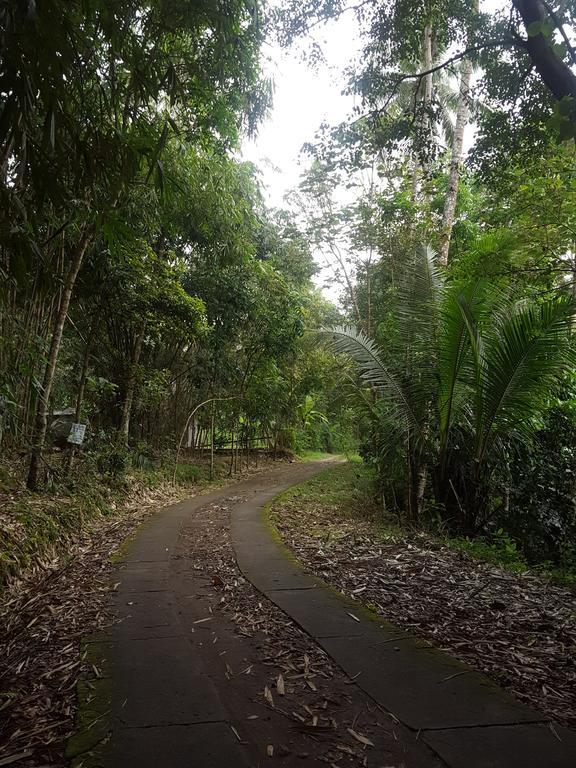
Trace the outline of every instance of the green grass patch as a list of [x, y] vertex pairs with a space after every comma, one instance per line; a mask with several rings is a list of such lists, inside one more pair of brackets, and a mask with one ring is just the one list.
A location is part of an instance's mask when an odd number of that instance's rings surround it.
[[356, 453], [344, 454], [326, 453], [326, 452], [310, 450], [303, 450], [296, 453], [296, 457], [304, 461], [338, 460], [344, 460], [357, 463], [362, 461], [361, 457]]
[[322, 472], [310, 479], [290, 489], [280, 496], [278, 500], [320, 504], [332, 507], [338, 507], [345, 514], [364, 508], [366, 504], [374, 508], [374, 472], [364, 465], [350, 462], [343, 464], [339, 464]]
[[325, 540], [349, 534], [351, 529], [369, 529], [369, 533], [388, 542], [402, 533], [395, 521], [384, 516], [378, 501], [375, 472], [365, 464], [354, 462], [340, 463], [329, 468], [278, 496], [270, 505], [270, 522], [276, 532], [276, 527], [283, 527], [282, 519], [304, 520], [307, 534]]
[[471, 539], [467, 538], [447, 538], [445, 543], [450, 547], [464, 552], [473, 558], [479, 560], [502, 567], [511, 572], [522, 573], [528, 571], [528, 565], [524, 557], [517, 547], [516, 543], [501, 530], [493, 534], [490, 540], [482, 538]]
[[320, 451], [308, 450], [304, 450], [296, 453], [296, 456], [300, 459], [307, 461], [326, 460], [334, 458], [335, 455]]
[[571, 587], [576, 586], [576, 565], [559, 566], [549, 561], [534, 564], [528, 563], [522, 552], [518, 549], [516, 542], [506, 535], [502, 530], [498, 530], [488, 538], [471, 539], [467, 538], [448, 538], [445, 543], [449, 546], [464, 552], [475, 559], [495, 565], [514, 573], [525, 573], [529, 571], [538, 575], [559, 585]]
[[[150, 489], [154, 489], [166, 483], [175, 480], [178, 485], [192, 485], [203, 484], [207, 482], [209, 472], [208, 468], [187, 462], [179, 462], [175, 468], [173, 463], [157, 467], [141, 468], [133, 469], [130, 474], [141, 484]], [[215, 475], [220, 468], [215, 467]]]
[[515, 542], [500, 529], [487, 537], [469, 538], [440, 536], [433, 529], [417, 531], [402, 524], [400, 519], [385, 513], [379, 503], [375, 472], [363, 463], [353, 461], [336, 465], [280, 495], [270, 504], [270, 520], [272, 526], [280, 526], [284, 516], [296, 515], [295, 519], [305, 519], [306, 534], [324, 540], [348, 534], [351, 526], [356, 526], [357, 533], [366, 532], [377, 540], [388, 543], [392, 540], [409, 540], [422, 533], [431, 541], [463, 552], [473, 559], [491, 564], [513, 573], [524, 573], [529, 571], [561, 585], [572, 587], [576, 584], [576, 567], [556, 567], [551, 563], [529, 564]]

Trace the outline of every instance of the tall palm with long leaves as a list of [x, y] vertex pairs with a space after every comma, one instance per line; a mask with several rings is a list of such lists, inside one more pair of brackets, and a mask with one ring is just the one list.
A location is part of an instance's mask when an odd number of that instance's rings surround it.
[[361, 380], [379, 392], [388, 427], [384, 442], [401, 441], [405, 462], [405, 508], [413, 518], [420, 512], [424, 479], [428, 468], [434, 495], [455, 527], [471, 531], [483, 524], [488, 513], [492, 475], [516, 440], [530, 440], [535, 428], [535, 418], [546, 406], [552, 388], [564, 372], [575, 365], [571, 329], [576, 309], [572, 298], [560, 295], [542, 303], [512, 302], [487, 284], [447, 285], [435, 265], [434, 253], [425, 248], [412, 262], [392, 308], [396, 332], [388, 345], [380, 347], [364, 334], [348, 326], [324, 330], [334, 350], [350, 357], [357, 365]]

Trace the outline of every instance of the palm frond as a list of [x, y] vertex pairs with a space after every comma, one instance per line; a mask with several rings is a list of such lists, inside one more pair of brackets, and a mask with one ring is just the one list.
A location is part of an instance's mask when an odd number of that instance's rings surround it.
[[[438, 344], [438, 392], [439, 438], [441, 454], [445, 451], [453, 421], [461, 415], [462, 408], [466, 407], [475, 388], [473, 383], [479, 378], [478, 365], [484, 357], [481, 353], [481, 338], [478, 333], [477, 318], [484, 302], [485, 292], [483, 284], [478, 282], [463, 289], [456, 287], [446, 292], [440, 308], [440, 316]], [[473, 377], [464, 375], [467, 366], [473, 370]]]
[[434, 251], [428, 246], [423, 246], [416, 254], [406, 268], [403, 276], [399, 283], [395, 304], [395, 315], [400, 332], [402, 344], [406, 347], [413, 346], [419, 339], [428, 349], [435, 336], [439, 303], [444, 287], [444, 277], [437, 265]]
[[400, 379], [384, 365], [381, 352], [376, 343], [360, 330], [346, 326], [321, 329], [317, 332], [329, 337], [329, 345], [334, 352], [345, 355], [351, 359], [356, 365], [363, 381], [386, 396], [396, 419], [402, 424], [404, 429], [415, 429], [419, 432], [419, 425], [410, 402], [405, 393]]
[[442, 138], [443, 138], [447, 146], [452, 147], [454, 142], [455, 122], [450, 112], [442, 108], [439, 118]]
[[575, 358], [570, 338], [570, 333], [576, 308], [573, 299], [560, 297], [539, 305], [523, 303], [515, 307], [509, 315], [497, 317], [494, 330], [486, 339], [485, 362], [482, 373], [483, 407], [476, 440], [477, 459], [481, 460], [497, 433], [515, 429], [527, 435], [531, 433], [532, 418], [545, 404], [552, 385], [563, 372], [574, 366]]

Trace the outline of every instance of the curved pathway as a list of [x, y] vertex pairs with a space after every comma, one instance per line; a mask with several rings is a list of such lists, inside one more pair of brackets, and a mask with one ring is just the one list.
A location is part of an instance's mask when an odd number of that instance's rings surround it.
[[538, 713], [521, 704], [486, 678], [440, 651], [431, 648], [390, 623], [378, 620], [355, 603], [344, 598], [315, 577], [305, 574], [293, 560], [290, 553], [272, 537], [261, 507], [270, 497], [263, 493], [257, 505], [252, 502], [236, 507], [232, 519], [233, 542], [240, 568], [253, 584], [311, 635], [362, 690], [381, 706], [418, 734], [450, 768], [574, 768], [576, 764], [576, 732], [552, 726]]
[[[416, 641], [397, 628], [379, 621], [305, 573], [271, 534], [262, 507], [280, 492], [324, 469], [328, 463], [283, 465], [243, 482], [199, 496], [162, 510], [139, 529], [119, 568], [113, 602], [118, 621], [109, 635], [88, 646], [99, 671], [81, 710], [81, 732], [71, 742], [69, 752], [78, 765], [111, 768], [246, 768], [264, 764], [249, 742], [239, 738], [231, 714], [230, 693], [212, 670], [206, 638], [200, 631], [210, 620], [199, 598], [215, 590], [190, 557], [182, 556], [177, 546], [182, 529], [193, 530], [202, 520], [202, 511], [211, 504], [224, 501], [231, 506], [231, 534], [238, 565], [249, 581], [287, 614], [327, 652], [362, 692], [404, 725], [410, 758], [406, 768], [436, 768], [443, 765], [453, 768], [573, 768], [576, 763], [576, 734], [565, 729], [551, 729], [539, 714], [525, 708], [488, 681], [447, 656]], [[298, 764], [313, 765], [304, 758]]]

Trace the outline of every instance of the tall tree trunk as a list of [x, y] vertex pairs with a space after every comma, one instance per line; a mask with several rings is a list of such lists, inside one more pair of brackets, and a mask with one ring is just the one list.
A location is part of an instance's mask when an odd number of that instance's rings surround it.
[[238, 419], [238, 424], [236, 434], [236, 447], [234, 459], [234, 473], [238, 473], [238, 461], [239, 453], [242, 437], [240, 419]]
[[232, 476], [234, 467], [234, 458], [235, 454], [234, 447], [234, 429], [232, 429], [231, 436], [231, 442], [230, 461], [228, 475], [230, 477]]
[[421, 170], [419, 159], [415, 151], [412, 156], [411, 185], [411, 201], [413, 205], [417, 204], [419, 198]]
[[42, 386], [37, 405], [31, 455], [26, 487], [34, 491], [38, 486], [41, 462], [46, 439], [50, 398], [53, 386], [63, 332], [74, 287], [84, 256], [92, 238], [92, 229], [86, 229], [82, 235], [73, 252], [69, 268], [65, 280], [53, 329], [48, 358], [45, 369]]
[[[449, 249], [454, 222], [463, 156], [464, 133], [469, 120], [470, 106], [470, 92], [473, 67], [470, 58], [464, 58], [461, 63], [459, 96], [452, 149], [448, 188], [445, 201], [438, 258], [440, 264], [444, 266], [448, 265]], [[476, 16], [479, 11], [479, 0], [473, 0], [473, 11]], [[469, 33], [468, 42], [468, 48], [472, 45], [473, 41]]]
[[[80, 421], [90, 360], [91, 355], [100, 321], [101, 310], [98, 309], [93, 319], [87, 340], [84, 352], [81, 371], [79, 379], [76, 399], [74, 419], [75, 423], [79, 423]], [[66, 472], [69, 472], [72, 467], [77, 447], [75, 444], [70, 444], [66, 459], [65, 466]]]
[[527, 33], [527, 37], [524, 46], [542, 80], [557, 100], [561, 100], [566, 97], [576, 99], [576, 75], [571, 68], [557, 54], [553, 46], [554, 40], [547, 38], [541, 31], [537, 34], [530, 34], [530, 27], [534, 24], [542, 24], [547, 21], [551, 20], [555, 23], [549, 11], [549, 4], [539, 0], [513, 0], [513, 4], [521, 17]]
[[421, 464], [418, 470], [417, 477], [417, 499], [416, 501], [418, 518], [420, 518], [423, 512], [424, 502], [428, 476], [428, 470], [425, 464]]
[[469, 119], [469, 108], [470, 88], [472, 72], [472, 62], [466, 57], [461, 63], [461, 75], [458, 104], [452, 151], [448, 188], [445, 200], [438, 258], [440, 265], [447, 266], [450, 243], [454, 222], [463, 156], [463, 147], [465, 130]]
[[211, 482], [214, 477], [214, 453], [215, 431], [215, 403], [213, 400], [211, 411], [211, 425], [210, 429], [211, 433], [210, 460], [209, 478]]
[[[433, 32], [431, 24], [429, 22], [425, 27], [424, 31], [423, 50], [423, 71], [428, 72], [432, 67], [433, 59], [432, 46]], [[424, 85], [424, 105], [429, 108], [432, 101], [433, 93], [433, 77], [432, 73], [425, 74]]]
[[146, 329], [146, 321], [143, 321], [135, 343], [132, 355], [129, 374], [127, 382], [119, 431], [119, 436], [120, 442], [126, 446], [128, 445], [131, 411], [136, 387], [137, 373], [137, 367], [139, 363]]
[[[420, 83], [416, 96], [420, 101], [422, 111], [422, 134], [426, 137], [426, 141], [432, 142], [432, 122], [429, 112], [433, 98], [433, 77], [431, 73], [424, 76], [423, 82]], [[420, 197], [421, 187], [421, 180], [424, 169], [421, 160], [423, 152], [413, 151], [411, 182], [411, 199], [413, 204], [417, 204]], [[422, 71], [431, 70], [433, 57], [432, 47], [433, 31], [431, 25], [427, 24], [424, 29], [422, 40]]]

